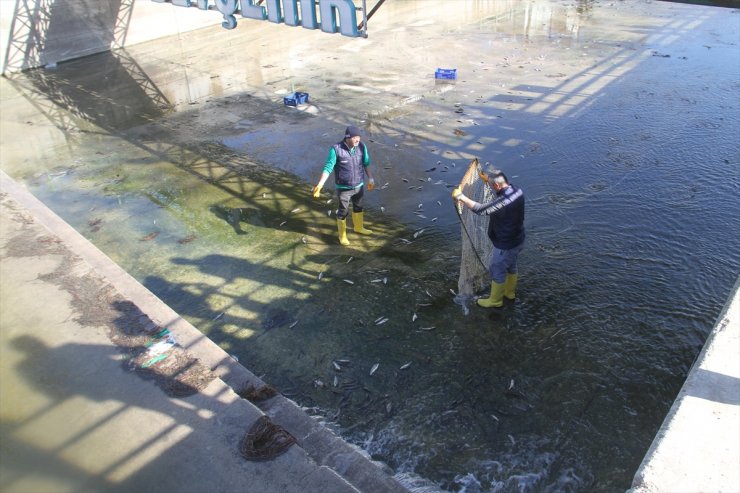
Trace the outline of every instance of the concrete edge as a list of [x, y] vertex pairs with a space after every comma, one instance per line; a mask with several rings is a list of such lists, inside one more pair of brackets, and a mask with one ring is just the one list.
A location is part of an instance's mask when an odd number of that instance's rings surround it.
[[[689, 371], [685, 381], [681, 388], [635, 474], [631, 487], [626, 493], [655, 493], [661, 490], [651, 483], [650, 477], [654, 461], [658, 461], [663, 440], [670, 431], [671, 425], [677, 415], [684, 399], [689, 394], [688, 389], [693, 385], [694, 375], [701, 366], [713, 346], [718, 335], [722, 332], [732, 323], [733, 314], [740, 313], [740, 277], [738, 277], [731, 293], [716, 320], [712, 330], [708, 336], [701, 351], [697, 356]], [[740, 323], [737, 319], [733, 323]]]
[[[7, 193], [32, 214], [37, 221], [60, 239], [71, 251], [90, 264], [92, 268], [123, 296], [133, 303], [157, 325], [168, 328], [180, 345], [212, 370], [217, 378], [237, 393], [251, 386], [259, 388], [266, 384], [243, 366], [129, 274], [27, 190], [18, 184], [0, 169], [0, 191]], [[348, 443], [309, 416], [293, 401], [280, 394], [268, 400], [251, 404], [295, 437], [299, 446], [320, 466], [325, 466], [344, 481], [360, 491], [409, 493], [407, 489], [393, 478], [393, 470], [383, 468], [372, 460], [360, 449]]]

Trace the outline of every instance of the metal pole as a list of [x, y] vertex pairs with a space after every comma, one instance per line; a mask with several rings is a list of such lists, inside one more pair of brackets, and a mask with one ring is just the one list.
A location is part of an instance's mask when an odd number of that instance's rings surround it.
[[367, 32], [367, 17], [366, 0], [362, 0], [363, 21], [362, 26], [362, 35], [365, 39], [366, 38], [368, 37]]

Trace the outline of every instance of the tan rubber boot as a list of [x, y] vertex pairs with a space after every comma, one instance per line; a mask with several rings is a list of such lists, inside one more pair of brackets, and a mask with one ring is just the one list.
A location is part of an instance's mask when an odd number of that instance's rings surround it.
[[352, 218], [354, 226], [354, 231], [359, 234], [370, 235], [374, 233], [370, 230], [364, 228], [364, 212], [352, 212]]

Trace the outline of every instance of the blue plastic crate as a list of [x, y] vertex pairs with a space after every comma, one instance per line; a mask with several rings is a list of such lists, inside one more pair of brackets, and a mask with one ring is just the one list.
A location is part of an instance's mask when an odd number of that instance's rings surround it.
[[456, 73], [457, 69], [446, 69], [438, 68], [435, 72], [435, 79], [456, 80]]
[[285, 97], [284, 98], [284, 105], [289, 106], [296, 106], [302, 104], [307, 103], [309, 99], [309, 94], [302, 92], [295, 92]]

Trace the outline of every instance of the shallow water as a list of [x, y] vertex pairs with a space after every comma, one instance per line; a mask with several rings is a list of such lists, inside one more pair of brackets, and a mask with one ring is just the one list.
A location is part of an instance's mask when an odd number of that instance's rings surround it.
[[[2, 166], [140, 281], [249, 368], [379, 460], [449, 491], [619, 491], [627, 488], [740, 271], [739, 146], [740, 49], [737, 44], [740, 14], [734, 10], [649, 2], [467, 2], [390, 2], [372, 18], [368, 40], [351, 40], [259, 22], [228, 33], [219, 27], [193, 33], [188, 45], [160, 41], [3, 81]], [[474, 307], [467, 317], [453, 300], [459, 266], [460, 228], [448, 194], [473, 156], [498, 164], [527, 193], [527, 247], [521, 256], [519, 300], [499, 317]], [[350, 121], [366, 127], [379, 190], [367, 194], [367, 223], [378, 234], [368, 239], [350, 233], [351, 249], [337, 246], [330, 192], [319, 202], [309, 197], [328, 149]], [[282, 95], [294, 88], [311, 93], [311, 104], [298, 111], [282, 106]], [[436, 84], [430, 75], [436, 67], [457, 67], [461, 77], [453, 84]], [[232, 46], [253, 43], [258, 38], [272, 48], [237, 53]]]

